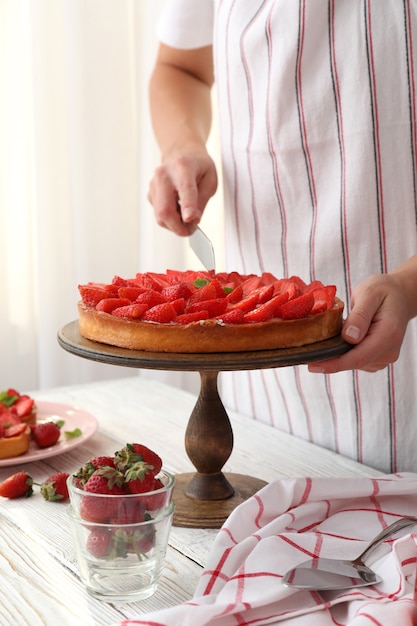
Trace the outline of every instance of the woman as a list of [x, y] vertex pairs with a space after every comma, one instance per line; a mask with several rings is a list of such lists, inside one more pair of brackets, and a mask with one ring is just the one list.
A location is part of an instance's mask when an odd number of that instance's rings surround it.
[[222, 395], [225, 405], [384, 471], [417, 471], [417, 393], [415, 389], [417, 346], [417, 308], [416, 150], [417, 136], [417, 16], [414, 2], [404, 0], [298, 0], [169, 0], [159, 26], [160, 47], [150, 86], [152, 120], [163, 159], [150, 184], [149, 196], [159, 224], [185, 237], [193, 231], [217, 185], [216, 169], [205, 146], [211, 123], [210, 94], [215, 75], [219, 108], [225, 200], [226, 269], [244, 273], [268, 271], [280, 277], [289, 275], [336, 284], [348, 313], [342, 336], [355, 347], [343, 356], [312, 365], [223, 375]]

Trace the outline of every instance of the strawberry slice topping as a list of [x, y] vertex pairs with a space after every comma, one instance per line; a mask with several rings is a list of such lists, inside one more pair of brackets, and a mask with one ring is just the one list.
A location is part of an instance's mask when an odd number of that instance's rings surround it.
[[314, 304], [314, 297], [313, 293], [307, 293], [286, 302], [279, 307], [277, 312], [278, 316], [286, 320], [303, 318], [308, 316], [312, 309]]
[[[308, 284], [297, 276], [279, 279], [269, 272], [264, 272], [260, 277], [254, 274], [242, 275], [236, 272], [223, 273], [167, 270], [166, 274], [151, 273], [137, 274], [134, 278], [124, 279], [118, 276], [114, 277], [111, 284], [91, 283], [79, 286], [80, 295], [85, 305], [101, 312], [124, 318], [149, 322], [184, 324], [210, 319], [214, 319], [225, 324], [260, 323], [275, 318], [287, 320], [296, 319], [318, 314], [334, 306], [337, 288], [333, 285], [324, 285], [321, 281], [315, 280]], [[6, 407], [0, 406], [0, 414]]]

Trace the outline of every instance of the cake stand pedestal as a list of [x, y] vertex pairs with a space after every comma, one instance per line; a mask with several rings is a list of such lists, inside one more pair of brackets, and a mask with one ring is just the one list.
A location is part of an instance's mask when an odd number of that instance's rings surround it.
[[236, 506], [258, 491], [266, 482], [253, 477], [239, 474], [223, 473], [222, 469], [233, 450], [233, 432], [229, 418], [218, 392], [217, 380], [219, 371], [251, 370], [299, 365], [340, 355], [348, 351], [352, 346], [343, 341], [340, 336], [321, 342], [299, 348], [250, 352], [199, 354], [148, 352], [124, 349], [90, 341], [80, 335], [78, 319], [64, 326], [58, 333], [58, 341], [61, 347], [73, 354], [87, 359], [109, 364], [136, 368], [199, 372], [201, 381], [200, 393], [189, 420], [185, 435], [185, 449], [197, 472], [177, 475], [173, 497], [175, 506], [174, 524], [178, 526], [200, 528], [219, 528]]

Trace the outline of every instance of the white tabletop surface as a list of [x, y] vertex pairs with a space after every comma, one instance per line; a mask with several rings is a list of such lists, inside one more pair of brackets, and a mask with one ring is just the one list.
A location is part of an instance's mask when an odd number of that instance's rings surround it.
[[[61, 626], [106, 626], [132, 616], [175, 605], [191, 598], [217, 531], [212, 529], [172, 528], [164, 573], [158, 589], [153, 597], [138, 603], [110, 604], [90, 598], [80, 582], [65, 504], [44, 501], [37, 488], [35, 495], [27, 499], [0, 499], [0, 586], [1, 590], [0, 625]], [[58, 388], [30, 393], [39, 401], [66, 403], [90, 413], [98, 419], [99, 428], [92, 438], [68, 452], [31, 463], [0, 468], [0, 481], [22, 468], [28, 471], [36, 482], [41, 482], [55, 471], [72, 472], [90, 458], [98, 454], [111, 454], [128, 442], [144, 443], [159, 453], [167, 470], [177, 473], [195, 471], [184, 449], [185, 430], [196, 399], [193, 395], [153, 380], [136, 375], [112, 381]], [[252, 476], [271, 481], [284, 477], [316, 476], [353, 477], [379, 476], [379, 472], [237, 414], [229, 413], [234, 435], [234, 449], [224, 468], [225, 471], [247, 474], [250, 466]]]

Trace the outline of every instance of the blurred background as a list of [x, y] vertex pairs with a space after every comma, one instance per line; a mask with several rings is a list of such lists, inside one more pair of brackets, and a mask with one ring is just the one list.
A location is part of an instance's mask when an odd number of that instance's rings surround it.
[[[0, 255], [0, 389], [15, 387], [22, 392], [54, 386], [75, 384], [135, 374], [136, 370], [96, 363], [71, 355], [59, 347], [56, 337], [61, 326], [77, 318], [78, 284], [90, 281], [110, 282], [115, 274], [128, 278], [138, 272], [201, 268], [185, 239], [179, 238], [156, 225], [152, 209], [146, 198], [148, 183], [160, 158], [150, 124], [147, 88], [158, 44], [154, 31], [164, 0], [0, 0], [0, 202], [1, 232]], [[219, 192], [209, 205], [202, 224], [215, 243], [217, 268], [222, 269], [222, 243], [221, 196]], [[197, 374], [142, 371], [138, 375], [149, 376], [192, 390], [197, 388]], [[212, 156], [217, 160], [218, 146], [216, 116], [210, 142]]]

